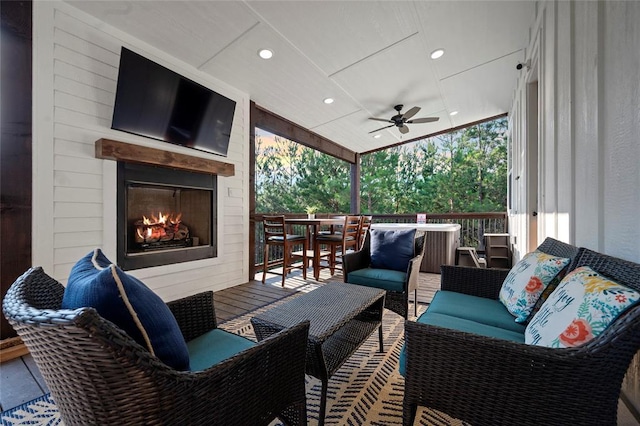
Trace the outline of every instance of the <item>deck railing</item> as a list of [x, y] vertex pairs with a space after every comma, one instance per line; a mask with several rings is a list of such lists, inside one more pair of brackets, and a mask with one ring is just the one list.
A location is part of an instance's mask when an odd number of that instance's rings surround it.
[[[456, 223], [461, 225], [460, 242], [460, 247], [476, 247], [481, 254], [484, 250], [484, 233], [508, 233], [508, 217], [506, 212], [490, 212], [488, 213], [459, 213], [427, 214], [427, 223]], [[256, 270], [262, 270], [264, 259], [264, 249], [263, 214], [256, 214], [253, 218], [255, 225], [255, 264]], [[389, 215], [373, 215], [373, 223], [416, 223], [417, 214], [391, 214]], [[281, 259], [283, 254], [281, 250], [270, 249], [270, 261]], [[303, 235], [306, 231], [306, 227], [302, 225], [293, 225], [293, 232]], [[305, 218], [307, 214], [283, 214], [288, 218]], [[317, 217], [333, 217], [341, 214], [316, 214]]]

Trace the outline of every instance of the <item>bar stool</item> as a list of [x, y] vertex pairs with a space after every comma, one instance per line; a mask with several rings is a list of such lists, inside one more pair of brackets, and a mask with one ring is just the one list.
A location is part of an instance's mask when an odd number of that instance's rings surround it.
[[370, 215], [361, 215], [360, 218], [359, 240], [357, 246], [359, 251], [362, 248], [366, 234], [369, 229], [372, 222], [372, 216]]
[[[303, 272], [303, 279], [306, 279], [306, 267], [308, 264], [307, 253], [304, 249], [307, 239], [306, 235], [288, 234], [284, 216], [264, 216], [263, 220], [264, 228], [264, 258], [262, 283], [265, 284], [267, 270], [271, 267], [282, 265], [282, 285], [284, 288], [285, 279], [289, 272], [295, 268], [300, 268]], [[269, 246], [281, 246], [283, 253], [282, 260], [277, 260], [269, 264]], [[300, 255], [294, 254], [292, 249], [294, 245], [299, 245], [303, 245], [303, 249]], [[292, 261], [302, 259], [302, 266], [293, 266]]]
[[[350, 248], [354, 251], [358, 249], [360, 220], [360, 216], [347, 215], [341, 233], [337, 233], [326, 235], [319, 234], [315, 239], [314, 250], [320, 250], [322, 244], [328, 246], [330, 250], [329, 261], [329, 268], [332, 276], [335, 272], [337, 263], [336, 259], [344, 254]], [[318, 265], [317, 269], [314, 268], [318, 275], [321, 268], [326, 266]], [[316, 280], [319, 279], [319, 276], [315, 276]], [[337, 252], [340, 247], [340, 253]]]

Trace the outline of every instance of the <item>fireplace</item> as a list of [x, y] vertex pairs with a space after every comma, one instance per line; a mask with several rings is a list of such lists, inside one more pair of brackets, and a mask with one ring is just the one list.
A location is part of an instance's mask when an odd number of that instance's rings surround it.
[[125, 270], [130, 270], [215, 257], [217, 253], [217, 207], [216, 175], [169, 168], [119, 162], [117, 176], [117, 260], [120, 267]]

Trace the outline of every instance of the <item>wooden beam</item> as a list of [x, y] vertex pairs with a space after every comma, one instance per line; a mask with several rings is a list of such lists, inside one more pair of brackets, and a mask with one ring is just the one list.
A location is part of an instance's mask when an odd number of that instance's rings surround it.
[[256, 272], [255, 261], [256, 250], [255, 245], [255, 229], [256, 225], [255, 221], [256, 205], [255, 176], [256, 163], [255, 142], [255, 134], [256, 126], [255, 121], [257, 116], [256, 113], [257, 112], [255, 102], [250, 101], [249, 132], [250, 130], [249, 148], [250, 152], [249, 169], [249, 253], [248, 266], [249, 276], [247, 277], [249, 281], [253, 280]]
[[252, 113], [255, 113], [255, 126], [287, 139], [288, 139], [324, 153], [343, 160], [352, 164], [356, 163], [356, 152], [350, 150], [322, 136], [256, 105], [252, 109]]
[[361, 214], [360, 203], [361, 199], [360, 192], [360, 179], [361, 175], [360, 158], [360, 154], [356, 154], [356, 162], [353, 164], [351, 164], [350, 171], [350, 176], [351, 180], [350, 191], [351, 196], [350, 200], [351, 214]]
[[0, 363], [9, 361], [11, 360], [28, 354], [29, 352], [26, 346], [22, 341], [19, 336], [11, 338], [2, 340], [0, 344]]
[[205, 158], [192, 156], [159, 149], [151, 148], [142, 146], [103, 138], [96, 141], [95, 146], [95, 154], [96, 158], [135, 163], [147, 164], [168, 167], [177, 169], [203, 173], [213, 174], [221, 176], [234, 176], [235, 172], [235, 168], [233, 164]]
[[[3, 63], [0, 76], [2, 92], [2, 113], [0, 117], [0, 236], [0, 300], [2, 300], [12, 283], [32, 265], [32, 221], [33, 197], [32, 184], [33, 180], [32, 165], [32, 56], [33, 52], [32, 33], [33, 1], [8, 2], [2, 1], [0, 17], [2, 31], [0, 47], [0, 53]], [[4, 315], [0, 314], [0, 339], [6, 339], [17, 335]]]

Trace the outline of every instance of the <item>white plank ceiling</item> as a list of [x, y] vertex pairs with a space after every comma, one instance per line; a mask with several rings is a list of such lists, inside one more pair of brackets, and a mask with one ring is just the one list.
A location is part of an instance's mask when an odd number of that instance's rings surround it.
[[[516, 64], [524, 59], [529, 30], [535, 16], [535, 1], [487, 1], [470, 1], [69, 1], [72, 5], [125, 32], [247, 93], [259, 105], [356, 152], [364, 152], [448, 129], [508, 112], [518, 76]], [[408, 125], [410, 131], [403, 136], [395, 126], [378, 132], [381, 136], [375, 140], [370, 132], [386, 125], [369, 117], [391, 118], [396, 104], [404, 104], [403, 112], [416, 105], [422, 109], [412, 118], [439, 117], [437, 122]], [[274, 50], [271, 60], [260, 59], [256, 53], [263, 48]], [[435, 61], [429, 54], [439, 47], [445, 50], [445, 55]], [[322, 103], [327, 96], [336, 100], [331, 106]]]

